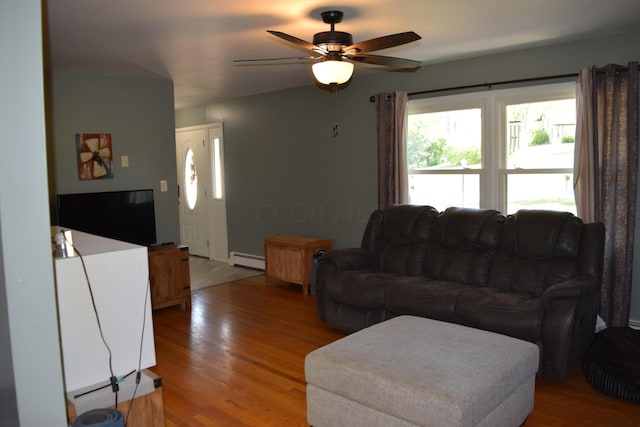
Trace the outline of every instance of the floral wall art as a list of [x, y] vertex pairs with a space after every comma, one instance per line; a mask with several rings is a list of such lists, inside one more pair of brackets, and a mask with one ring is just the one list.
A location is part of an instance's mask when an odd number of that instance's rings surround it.
[[76, 145], [78, 156], [77, 160], [78, 164], [78, 175], [80, 180], [113, 179], [112, 158], [112, 145], [111, 134], [104, 133], [100, 134], [96, 133], [88, 133], [86, 134], [76, 134]]

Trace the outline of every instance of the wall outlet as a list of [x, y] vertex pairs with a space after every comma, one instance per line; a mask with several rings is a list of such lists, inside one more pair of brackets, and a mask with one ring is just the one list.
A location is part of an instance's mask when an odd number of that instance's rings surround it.
[[129, 160], [127, 155], [122, 155], [121, 158], [121, 167], [125, 168], [129, 167]]
[[167, 180], [161, 180], [160, 183], [160, 188], [161, 192], [167, 192], [168, 190], [168, 184]]

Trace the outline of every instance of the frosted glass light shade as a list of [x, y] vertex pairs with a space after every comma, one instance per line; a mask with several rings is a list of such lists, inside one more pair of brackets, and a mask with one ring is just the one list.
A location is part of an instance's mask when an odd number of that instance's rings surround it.
[[312, 71], [316, 80], [320, 83], [328, 85], [331, 84], [342, 84], [348, 81], [352, 76], [354, 68], [354, 64], [346, 61], [327, 60], [319, 62], [312, 65]]

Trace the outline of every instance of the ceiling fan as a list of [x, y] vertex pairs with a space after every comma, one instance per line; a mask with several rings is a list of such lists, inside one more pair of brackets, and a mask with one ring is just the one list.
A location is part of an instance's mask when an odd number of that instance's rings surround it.
[[295, 46], [311, 52], [314, 56], [283, 58], [236, 60], [235, 62], [278, 60], [289, 59], [304, 59], [321, 60], [313, 64], [312, 69], [314, 75], [321, 84], [342, 84], [348, 81], [353, 73], [354, 63], [363, 63], [390, 67], [401, 69], [416, 68], [420, 66], [422, 62], [407, 59], [368, 54], [370, 52], [393, 47], [419, 40], [420, 36], [412, 31], [383, 36], [354, 44], [350, 33], [335, 30], [335, 25], [342, 22], [343, 11], [332, 10], [321, 13], [323, 23], [330, 24], [330, 31], [316, 33], [313, 37], [313, 44], [288, 34], [279, 31], [267, 30], [270, 34], [278, 37]]

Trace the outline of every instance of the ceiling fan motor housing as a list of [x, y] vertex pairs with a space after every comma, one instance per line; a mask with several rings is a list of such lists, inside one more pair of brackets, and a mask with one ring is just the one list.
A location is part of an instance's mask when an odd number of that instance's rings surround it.
[[[325, 47], [330, 51], [335, 50], [340, 50], [340, 48], [352, 45], [353, 43], [352, 35], [349, 33], [338, 31], [326, 31], [324, 32], [316, 33], [313, 38], [313, 45]], [[336, 46], [338, 49], [332, 49], [331, 46]]]

